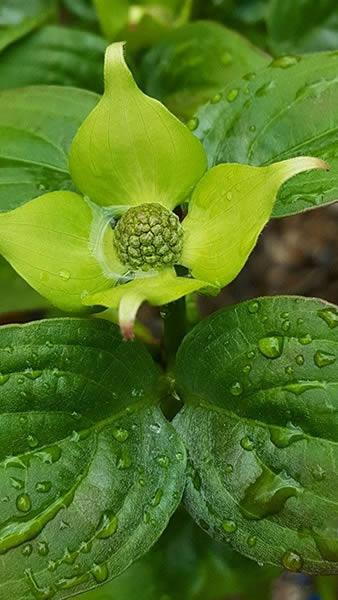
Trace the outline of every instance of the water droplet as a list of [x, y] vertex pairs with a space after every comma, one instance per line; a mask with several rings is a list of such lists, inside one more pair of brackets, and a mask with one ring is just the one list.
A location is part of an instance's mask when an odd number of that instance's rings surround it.
[[262, 355], [270, 359], [274, 359], [278, 358], [282, 355], [284, 343], [284, 338], [279, 336], [273, 336], [261, 338], [258, 342], [258, 347]]
[[130, 455], [128, 450], [125, 448], [123, 448], [118, 458], [117, 464], [117, 468], [122, 470], [130, 468], [132, 464], [132, 459]]
[[219, 103], [222, 97], [223, 96], [219, 93], [218, 93], [214, 95], [211, 100], [211, 103], [214, 104]]
[[303, 355], [297, 355], [295, 359], [295, 363], [296, 361], [297, 365], [302, 366], [304, 363], [305, 362], [304, 357]]
[[164, 455], [157, 457], [157, 461], [159, 465], [163, 468], [168, 468], [170, 463], [169, 457]]
[[248, 352], [247, 357], [250, 361], [251, 360], [255, 357], [255, 351], [251, 350], [253, 351]]
[[254, 80], [256, 77], [256, 73], [254, 72], [250, 72], [246, 74], [243, 77], [243, 79], [250, 81]]
[[274, 68], [288, 68], [293, 66], [299, 62], [300, 58], [300, 57], [293, 56], [289, 55], [291, 56], [282, 56], [277, 58], [273, 60], [270, 66]]
[[332, 365], [336, 362], [336, 357], [334, 354], [322, 351], [317, 351], [314, 356], [314, 362], [317, 367], [321, 368]]
[[269, 81], [261, 86], [255, 91], [255, 95], [259, 97], [266, 95], [270, 90], [274, 88], [276, 84], [275, 83], [274, 81]]
[[287, 500], [291, 497], [295, 497], [301, 492], [300, 488], [296, 487], [295, 482], [284, 473], [277, 475], [264, 466], [262, 466], [262, 471], [255, 481], [248, 486], [246, 490], [243, 498], [240, 503], [241, 509], [247, 519], [261, 519], [267, 516], [279, 513], [283, 508]]
[[249, 536], [247, 539], [247, 543], [249, 547], [253, 547], [255, 546], [257, 542], [257, 538], [254, 536]]
[[37, 544], [37, 550], [39, 555], [43, 556], [47, 556], [49, 552], [49, 547], [47, 542], [43, 541]]
[[0, 385], [4, 385], [10, 378], [10, 375], [8, 374], [0, 374]]
[[223, 531], [226, 533], [233, 533], [236, 531], [237, 527], [236, 522], [230, 519], [226, 519], [228, 520], [223, 521], [222, 526]]
[[194, 131], [198, 128], [199, 124], [199, 121], [197, 117], [194, 117], [187, 122], [187, 126], [190, 131]]
[[180, 461], [183, 459], [183, 453], [179, 452], [178, 451], [175, 455], [176, 459]]
[[149, 511], [145, 510], [143, 514], [143, 521], [146, 525], [147, 524], [150, 522], [150, 515]]
[[29, 447], [33, 449], [37, 447], [39, 443], [37, 438], [33, 435], [28, 435], [27, 438], [27, 442]]
[[71, 276], [70, 272], [62, 270], [58, 272], [58, 274], [61, 279], [65, 281], [67, 281], [69, 280]]
[[248, 311], [250, 314], [254, 314], [258, 312], [260, 307], [260, 306], [259, 302], [255, 301], [254, 302], [250, 302], [248, 305]]
[[221, 61], [224, 66], [226, 66], [232, 63], [233, 59], [233, 57], [231, 53], [229, 52], [224, 52], [221, 57]]
[[294, 371], [292, 367], [291, 366], [287, 366], [286, 368], [285, 366], [285, 373], [290, 376], [293, 375]]
[[150, 430], [155, 433], [158, 434], [161, 432], [161, 425], [157, 423], [156, 423], [149, 425]]
[[312, 470], [311, 472], [313, 477], [316, 481], [322, 481], [325, 477], [325, 471], [322, 467], [321, 465], [317, 464]]
[[272, 443], [277, 447], [282, 449], [290, 446], [291, 444], [304, 439], [305, 435], [301, 429], [294, 426], [290, 423], [287, 428], [272, 427], [270, 430], [270, 435]]
[[255, 132], [256, 131], [256, 127], [255, 125], [251, 125], [249, 128], [250, 133], [251, 132]]
[[318, 316], [326, 322], [330, 329], [333, 329], [338, 326], [338, 312], [332, 309], [324, 309], [319, 311], [318, 312]]
[[285, 385], [283, 389], [296, 395], [300, 395], [306, 392], [307, 391], [315, 389], [321, 389], [319, 388], [325, 389], [325, 384], [324, 382], [312, 381], [301, 381], [301, 382], [289, 384]]
[[44, 450], [39, 450], [35, 455], [41, 459], [43, 463], [47, 464], [51, 464], [55, 463], [60, 459], [62, 452], [62, 451], [61, 447], [57, 446], [52, 446], [42, 449]]
[[291, 324], [289, 320], [285, 320], [282, 324], [281, 326], [283, 331], [285, 332], [289, 331], [289, 330], [291, 326]]
[[225, 466], [225, 473], [228, 474], [232, 474], [233, 472], [233, 465], [229, 463]]
[[31, 510], [32, 506], [30, 496], [27, 494], [22, 494], [17, 497], [16, 502], [16, 506], [18, 511], [23, 512], [28, 512]]
[[125, 429], [118, 427], [120, 428], [115, 428], [113, 431], [113, 436], [116, 440], [120, 442], [124, 442], [128, 439], [129, 435], [129, 432]]
[[24, 557], [28, 557], [32, 554], [33, 550], [33, 548], [31, 544], [26, 544], [22, 549], [22, 554]]
[[25, 377], [29, 379], [34, 380], [38, 378], [42, 375], [42, 371], [40, 370], [34, 370], [30, 368], [29, 368], [25, 370], [24, 375]]
[[160, 488], [159, 488], [151, 500], [151, 505], [154, 507], [159, 505], [163, 496], [163, 490]]
[[250, 373], [252, 369], [252, 366], [250, 365], [245, 365], [242, 370], [245, 375], [246, 373], [246, 375]]
[[243, 388], [240, 382], [237, 382], [233, 383], [230, 389], [230, 393], [235, 396], [238, 396], [242, 394], [243, 390]]
[[290, 550], [283, 554], [282, 559], [282, 565], [287, 569], [291, 571], [297, 572], [301, 570], [303, 565], [303, 561], [301, 557], [297, 552]]
[[36, 483], [35, 488], [38, 493], [47, 493], [51, 490], [52, 486], [52, 482], [50, 481], [42, 481]]
[[10, 482], [12, 487], [17, 490], [22, 490], [24, 487], [24, 481], [21, 480], [14, 477], [10, 477]]
[[97, 538], [101, 539], [105, 539], [110, 537], [116, 533], [118, 525], [118, 519], [116, 515], [109, 513], [104, 513], [101, 518], [98, 528]]
[[250, 451], [254, 449], [255, 445], [253, 439], [248, 436], [246, 436], [242, 438], [240, 443], [241, 443], [242, 448], [248, 451]]
[[312, 342], [312, 338], [310, 334], [306, 334], [298, 339], [299, 343], [303, 345], [307, 345], [311, 343]]
[[226, 97], [229, 102], [233, 102], [238, 96], [239, 92], [239, 90], [235, 88], [231, 90], [230, 90], [227, 95]]
[[98, 583], [102, 583], [106, 581], [109, 577], [109, 573], [107, 565], [103, 564], [99, 565], [100, 564], [94, 564], [92, 571], [94, 578]]

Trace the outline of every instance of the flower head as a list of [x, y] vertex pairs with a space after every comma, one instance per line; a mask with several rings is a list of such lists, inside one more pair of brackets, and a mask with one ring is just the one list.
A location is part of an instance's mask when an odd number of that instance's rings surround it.
[[[235, 278], [245, 263], [270, 215], [279, 188], [287, 179], [304, 170], [328, 167], [320, 158], [298, 157], [262, 167], [234, 164], [222, 164], [207, 170], [207, 158], [201, 143], [190, 130], [157, 101], [145, 95], [137, 86], [125, 62], [122, 42], [108, 47], [105, 64], [105, 94], [80, 127], [73, 141], [70, 156], [70, 173], [79, 192], [62, 191], [45, 194], [12, 211], [0, 214], [0, 251], [20, 274], [38, 291], [57, 306], [69, 312], [99, 305], [119, 310], [119, 321], [126, 336], [131, 336], [134, 322], [140, 304], [146, 300], [155, 305], [166, 304], [194, 291], [215, 292]], [[181, 220], [173, 210], [181, 204], [188, 204], [187, 215]], [[176, 265], [185, 266], [186, 276], [177, 276]]]

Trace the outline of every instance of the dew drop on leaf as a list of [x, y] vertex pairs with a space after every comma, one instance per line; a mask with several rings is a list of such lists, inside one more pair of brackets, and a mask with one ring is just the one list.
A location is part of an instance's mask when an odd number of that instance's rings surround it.
[[222, 526], [223, 531], [226, 533], [233, 533], [236, 531], [237, 527], [236, 522], [230, 519], [226, 519], [228, 520], [223, 521]]
[[254, 536], [249, 536], [247, 540], [247, 543], [249, 547], [253, 547], [255, 546], [257, 542], [257, 538]]
[[109, 573], [107, 565], [103, 564], [94, 564], [92, 569], [92, 573], [94, 577], [94, 578], [98, 583], [102, 583], [106, 581], [109, 577]]
[[240, 443], [241, 443], [242, 448], [248, 451], [249, 451], [253, 450], [255, 446], [254, 441], [248, 436], [246, 436], [242, 438]]
[[234, 382], [230, 388], [230, 393], [234, 396], [238, 396], [242, 394], [243, 390], [243, 388], [240, 382]]
[[326, 322], [330, 329], [333, 329], [338, 326], [338, 312], [333, 310], [334, 309], [324, 309], [318, 311], [318, 316]]
[[158, 457], [157, 456], [157, 461], [159, 465], [163, 468], [168, 468], [170, 463], [169, 457], [165, 455], [163, 455]]
[[296, 356], [295, 361], [297, 364], [297, 365], [301, 366], [303, 365], [305, 361], [304, 356], [300, 354]]
[[28, 557], [32, 554], [33, 548], [31, 544], [27, 544], [22, 547], [22, 554], [24, 557]]
[[325, 471], [322, 467], [322, 466], [318, 464], [312, 469], [311, 473], [313, 477], [316, 481], [323, 481], [323, 480], [325, 477]]
[[194, 131], [198, 128], [199, 124], [199, 121], [197, 117], [194, 117], [187, 122], [187, 126], [190, 131]]
[[288, 550], [290, 551], [285, 552], [282, 557], [282, 565], [287, 569], [291, 571], [297, 572], [301, 570], [303, 565], [303, 561], [300, 555], [296, 552], [292, 550]]
[[273, 60], [270, 66], [274, 68], [288, 68], [293, 66], [299, 62], [300, 58], [299, 57], [288, 55], [290, 56], [282, 56], [277, 58]]
[[229, 52], [224, 52], [221, 56], [221, 63], [225, 66], [229, 65], [233, 61], [233, 57], [231, 53]]
[[52, 486], [52, 482], [50, 481], [42, 481], [36, 483], [35, 488], [38, 493], [47, 493], [51, 490]]
[[16, 506], [19, 512], [28, 512], [30, 511], [32, 506], [30, 496], [27, 494], [22, 494], [17, 497], [16, 502]]
[[223, 96], [219, 93], [215, 94], [211, 99], [211, 103], [214, 104], [219, 103], [222, 97]]
[[282, 355], [284, 343], [284, 338], [280, 336], [273, 336], [261, 338], [258, 342], [258, 346], [259, 350], [263, 356], [270, 359], [274, 359], [278, 358]]
[[5, 384], [10, 378], [10, 375], [8, 374], [0, 374], [0, 386]]
[[254, 314], [258, 312], [260, 307], [260, 306], [259, 302], [255, 301], [250, 303], [249, 303], [248, 307], [248, 311], [250, 314]]
[[298, 339], [299, 343], [302, 345], [307, 345], [311, 343], [312, 342], [312, 338], [310, 334], [306, 334]]
[[234, 88], [230, 90], [227, 95], [227, 99], [229, 102], [233, 102], [238, 97], [239, 91], [237, 88]]
[[159, 505], [163, 496], [163, 490], [160, 488], [159, 488], [151, 500], [151, 505], [154, 506], [154, 507]]
[[327, 352], [321, 351], [317, 351], [314, 356], [314, 361], [315, 365], [319, 368], [321, 368], [332, 365], [336, 362], [336, 355]]
[[116, 515], [108, 513], [104, 513], [101, 518], [98, 528], [97, 538], [101, 539], [105, 539], [110, 537], [116, 533], [118, 525], [118, 519]]
[[115, 428], [113, 431], [113, 436], [116, 440], [120, 442], [124, 442], [128, 439], [129, 435], [129, 433], [126, 429], [120, 428]]
[[48, 543], [43, 541], [37, 544], [37, 550], [39, 555], [43, 556], [47, 556], [49, 552], [49, 550]]

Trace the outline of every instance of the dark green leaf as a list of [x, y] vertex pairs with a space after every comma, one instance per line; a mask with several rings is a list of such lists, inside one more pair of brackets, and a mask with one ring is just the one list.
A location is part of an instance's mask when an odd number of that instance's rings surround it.
[[10, 210], [46, 192], [61, 189], [72, 189], [72, 184], [68, 169], [68, 152], [73, 136], [82, 122], [95, 105], [99, 98], [96, 94], [79, 89], [48, 86], [34, 87], [0, 92], [0, 211]]
[[338, 509], [337, 495], [338, 479], [338, 308], [320, 300], [291, 297], [278, 297], [254, 300], [220, 311], [197, 326], [186, 338], [179, 352], [177, 362], [177, 385], [186, 406], [176, 419], [176, 426], [186, 443], [193, 470], [187, 484], [185, 499], [187, 507], [199, 524], [218, 540], [228, 541], [236, 550], [264, 564], [273, 564], [297, 571], [331, 574], [338, 573], [338, 547], [337, 543]]
[[[251, 561], [215, 542], [201, 531], [185, 513], [179, 511], [171, 521], [168, 528], [151, 552], [129, 569], [121, 576], [99, 590], [81, 596], [79, 600], [151, 600], [216, 600], [235, 595], [241, 595], [242, 600], [246, 599], [251, 600], [269, 596], [269, 589], [272, 577], [276, 575], [276, 569], [261, 569]], [[258, 588], [256, 597], [253, 587]]]
[[261, 51], [253, 46], [239, 34], [215, 23], [202, 21], [189, 24], [174, 31], [155, 47], [145, 56], [142, 67], [144, 85], [147, 93], [159, 99], [166, 104], [171, 111], [181, 117], [187, 118], [194, 114], [198, 107], [213, 98], [217, 99], [217, 94], [224, 86], [228, 82], [250, 71], [262, 68], [270, 62], [269, 57]]
[[0, 6], [0, 51], [10, 44], [28, 33], [55, 15], [56, 7], [56, 0], [2, 0]]
[[63, 3], [70, 13], [71, 13], [81, 20], [91, 23], [97, 23], [97, 17], [94, 8], [92, 0], [63, 0]]
[[273, 50], [278, 53], [293, 52], [308, 52], [337, 49], [338, 24], [338, 6], [336, 0], [302, 0], [301, 2], [292, 0], [272, 0], [269, 8], [267, 22]]
[[102, 320], [55, 319], [26, 325], [3, 327], [0, 331], [1, 389], [0, 468], [1, 523], [0, 528], [0, 598], [57, 600], [89, 589], [118, 575], [136, 559], [148, 550], [159, 537], [180, 500], [185, 480], [185, 457], [184, 448], [173, 428], [165, 419], [158, 405], [159, 374], [150, 357], [141, 345], [123, 342], [117, 328]]
[[40, 309], [48, 305], [48, 302], [30, 287], [1, 256], [0, 261], [0, 286], [1, 290], [0, 301], [0, 313], [6, 313], [27, 310]]
[[101, 93], [103, 88], [102, 67], [106, 43], [102, 38], [90, 33], [57, 26], [47, 26], [7, 49], [2, 55], [0, 65], [0, 89], [4, 89], [39, 84], [48, 84], [81, 87]]
[[219, 103], [202, 108], [199, 114], [199, 128], [196, 133], [203, 141], [211, 165], [226, 162], [238, 162], [256, 165], [264, 165], [298, 155], [320, 156], [332, 166], [330, 172], [315, 172], [299, 175], [283, 186], [275, 205], [274, 216], [282, 217], [334, 202], [338, 197], [338, 153], [337, 130], [338, 108], [338, 52], [316, 54], [306, 58], [284, 57], [276, 59], [270, 66], [257, 74], [251, 73], [226, 88]]

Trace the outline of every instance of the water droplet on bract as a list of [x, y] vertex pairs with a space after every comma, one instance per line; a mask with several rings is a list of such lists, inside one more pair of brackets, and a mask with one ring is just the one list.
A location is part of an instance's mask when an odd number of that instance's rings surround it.
[[165, 455], [163, 455], [158, 457], [157, 456], [157, 461], [159, 465], [163, 468], [168, 468], [170, 463], [169, 457]]
[[253, 547], [255, 546], [257, 542], [257, 538], [254, 536], [249, 536], [247, 539], [247, 543], [249, 547]]
[[297, 355], [295, 359], [295, 363], [296, 361], [297, 365], [302, 366], [304, 363], [305, 362], [304, 357], [303, 355]]
[[330, 329], [333, 329], [338, 326], [338, 312], [332, 309], [324, 309], [319, 311], [318, 312], [318, 316], [326, 322]]
[[243, 77], [243, 79], [250, 81], [254, 80], [256, 77], [257, 76], [255, 72], [250, 72], [246, 74]]
[[187, 122], [187, 126], [190, 131], [194, 131], [198, 128], [199, 124], [199, 119], [196, 117], [194, 117]]
[[24, 487], [24, 481], [14, 477], [10, 477], [10, 482], [12, 487], [17, 490], [22, 490]]
[[228, 534], [233, 533], [235, 532], [237, 528], [237, 525], [234, 520], [228, 519], [224, 521], [223, 520], [222, 527], [223, 531]]
[[281, 561], [283, 566], [288, 570], [295, 572], [297, 572], [301, 570], [303, 565], [303, 561], [301, 557], [297, 552], [290, 550], [289, 550], [282, 556], [282, 560]]
[[36, 456], [40, 458], [44, 464], [53, 464], [57, 462], [60, 458], [61, 457], [62, 451], [61, 447], [57, 446], [50, 446], [36, 452]]
[[254, 482], [249, 484], [241, 501], [240, 506], [244, 514], [247, 519], [259, 520], [267, 516], [279, 513], [283, 508], [287, 500], [291, 497], [297, 496], [302, 490], [294, 484], [296, 483], [284, 473], [277, 474], [273, 473], [263, 466], [260, 474]]
[[248, 436], [246, 436], [242, 438], [240, 443], [243, 449], [248, 450], [246, 451], [251, 451], [254, 449], [255, 445], [254, 441]]
[[233, 88], [235, 89], [230, 90], [227, 95], [226, 97], [229, 102], [233, 102], [238, 97], [239, 91], [237, 88]]
[[146, 525], [147, 524], [150, 522], [150, 515], [149, 511], [145, 510], [143, 514], [143, 521]]
[[100, 564], [94, 564], [92, 569], [92, 573], [94, 577], [94, 578], [98, 583], [102, 583], [106, 581], [109, 577], [109, 573], [107, 565], [103, 564], [99, 565]]
[[325, 477], [325, 471], [322, 467], [322, 466], [318, 464], [312, 469], [311, 473], [314, 479], [319, 482], [319, 481], [323, 481], [323, 480]]
[[245, 365], [242, 370], [244, 374], [248, 375], [251, 371], [252, 370], [252, 366], [250, 365]]
[[319, 368], [323, 368], [327, 366], [329, 366], [335, 363], [336, 361], [336, 357], [334, 354], [322, 351], [317, 351], [314, 356], [314, 361], [315, 365]]
[[113, 430], [113, 436], [116, 440], [120, 442], [124, 442], [128, 439], [129, 435], [129, 432], [125, 429], [118, 427]]
[[129, 453], [129, 451], [125, 448], [123, 448], [118, 458], [117, 463], [117, 468], [121, 470], [127, 469], [131, 467], [132, 463], [132, 459]]
[[159, 488], [151, 500], [151, 505], [154, 507], [158, 506], [160, 503], [163, 496], [163, 490], [160, 488]]
[[289, 330], [291, 326], [291, 324], [289, 320], [285, 320], [282, 324], [281, 326], [283, 331], [285, 332], [289, 331]]
[[16, 506], [18, 511], [23, 512], [28, 512], [31, 510], [32, 506], [30, 496], [27, 494], [22, 494], [17, 497], [16, 502]]
[[61, 279], [65, 281], [67, 281], [69, 280], [71, 276], [70, 272], [62, 270], [58, 272], [58, 274]]
[[249, 128], [250, 133], [251, 132], [255, 132], [256, 131], [256, 127], [255, 125], [251, 125]]
[[240, 382], [234, 382], [230, 388], [230, 393], [235, 396], [238, 396], [242, 394], [243, 390], [243, 388]]
[[0, 386], [5, 384], [10, 378], [10, 375], [8, 374], [0, 374]]
[[312, 338], [310, 334], [306, 334], [306, 335], [299, 338], [298, 340], [301, 345], [307, 345], [311, 343], [312, 342]]
[[297, 383], [291, 383], [284, 386], [283, 389], [288, 392], [290, 392], [296, 395], [300, 395], [308, 391], [316, 389], [321, 389], [319, 388], [325, 389], [325, 383], [324, 383], [317, 381], [301, 381]]
[[117, 530], [118, 524], [118, 519], [116, 515], [107, 512], [102, 515], [98, 528], [97, 538], [102, 539], [106, 539], [114, 535]]
[[251, 314], [256, 314], [259, 310], [260, 306], [259, 302], [255, 301], [254, 302], [250, 302], [248, 305], [248, 312]]
[[29, 447], [33, 449], [36, 448], [39, 444], [38, 439], [33, 435], [28, 435], [27, 438], [27, 442]]
[[293, 375], [294, 371], [292, 367], [291, 366], [287, 366], [286, 368], [285, 366], [285, 373], [290, 376]]
[[270, 430], [270, 435], [272, 443], [277, 447], [282, 449], [290, 446], [291, 444], [304, 439], [305, 435], [303, 431], [299, 428], [295, 427], [291, 424], [288, 424], [288, 428], [284, 428], [272, 427]]
[[153, 423], [155, 424], [151, 424], [149, 427], [151, 431], [157, 434], [161, 432], [161, 425], [157, 423]]
[[33, 552], [33, 548], [31, 544], [25, 544], [27, 545], [23, 546], [22, 551], [21, 551], [23, 556], [25, 557], [29, 557], [32, 553]]
[[50, 481], [42, 481], [36, 483], [35, 488], [38, 493], [47, 493], [51, 490], [52, 486], [52, 482]]
[[183, 459], [183, 453], [179, 452], [178, 451], [175, 455], [176, 459], [180, 461]]
[[37, 550], [39, 555], [43, 556], [47, 556], [49, 552], [49, 547], [47, 542], [42, 541], [37, 544]]
[[232, 63], [233, 59], [233, 57], [231, 53], [229, 52], [224, 52], [221, 56], [221, 63], [225, 66], [226, 66]]
[[34, 370], [30, 368], [27, 368], [24, 373], [24, 376], [29, 379], [34, 380], [38, 378], [42, 375], [42, 371], [40, 370]]
[[211, 99], [211, 103], [214, 104], [219, 103], [222, 97], [223, 96], [219, 93], [215, 94]]
[[299, 62], [300, 61], [300, 57], [288, 55], [284, 56], [282, 56], [277, 58], [273, 60], [270, 66], [274, 68], [288, 68], [293, 66]]
[[233, 472], [233, 465], [229, 463], [225, 466], [225, 473], [228, 474], [232, 474]]
[[263, 356], [270, 359], [274, 359], [278, 358], [282, 355], [284, 343], [284, 338], [279, 336], [273, 336], [261, 338], [258, 342], [258, 346], [259, 350]]
[[251, 350], [253, 351], [248, 352], [247, 357], [250, 361], [251, 360], [255, 357], [255, 351]]

